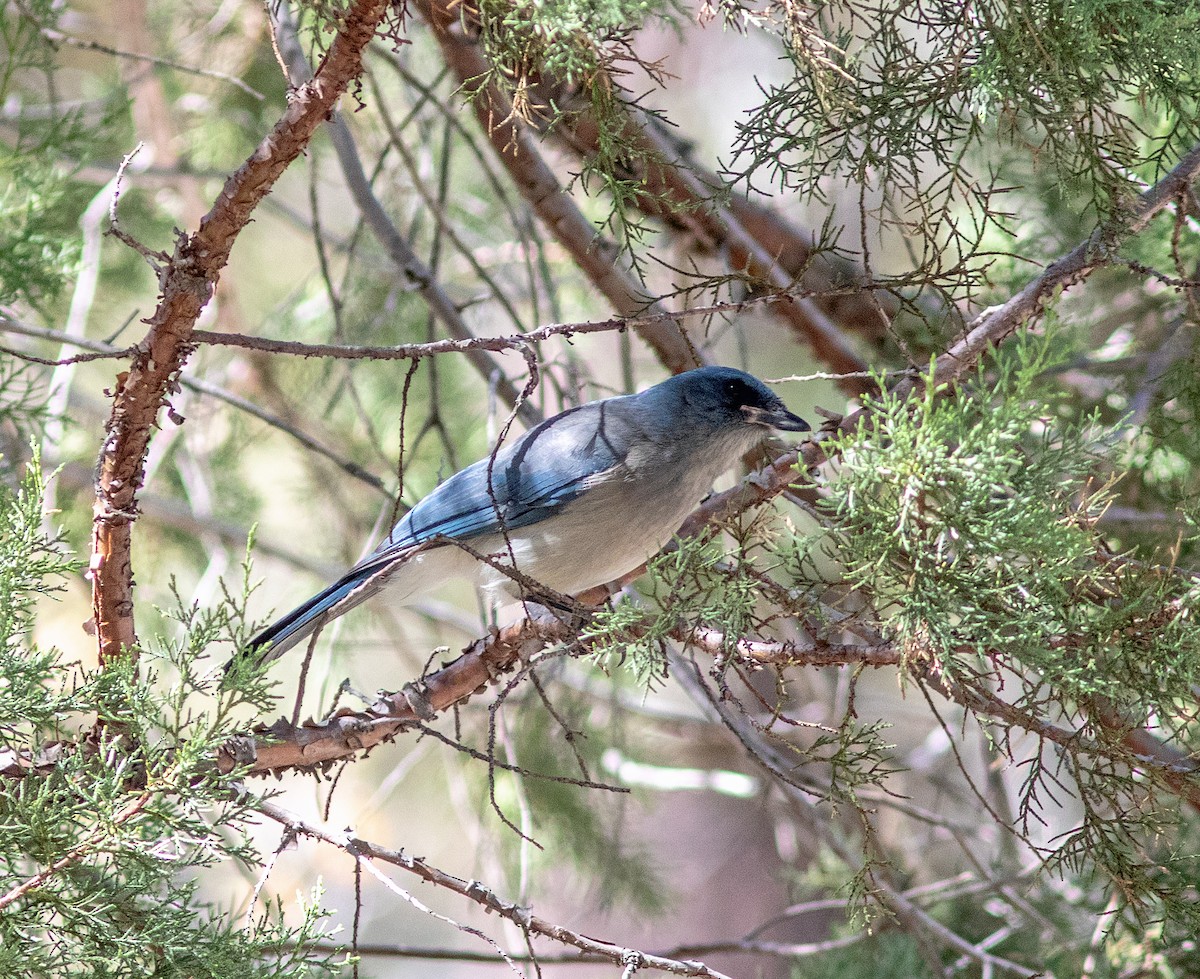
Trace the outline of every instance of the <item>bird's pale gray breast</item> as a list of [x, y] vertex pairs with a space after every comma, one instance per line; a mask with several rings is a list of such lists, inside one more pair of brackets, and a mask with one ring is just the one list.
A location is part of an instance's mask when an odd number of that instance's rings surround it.
[[499, 534], [487, 538], [488, 546], [504, 554], [510, 548], [520, 570], [554, 590], [569, 594], [611, 581], [629, 572], [661, 550], [669, 542], [688, 515], [712, 487], [714, 480], [738, 461], [761, 437], [757, 432], [741, 430], [710, 436], [700, 444], [672, 438], [655, 444], [643, 438], [635, 439], [636, 451], [627, 453], [624, 461], [592, 475], [584, 492], [562, 505], [553, 515], [529, 526], [509, 530], [507, 541]]

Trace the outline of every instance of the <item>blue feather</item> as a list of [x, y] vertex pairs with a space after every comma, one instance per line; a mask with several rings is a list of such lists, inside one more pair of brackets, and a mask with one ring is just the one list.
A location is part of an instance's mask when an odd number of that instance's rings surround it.
[[[546, 522], [545, 527], [523, 533], [524, 572], [552, 588], [577, 592], [629, 571], [663, 545], [718, 475], [772, 429], [795, 432], [809, 428], [757, 379], [729, 368], [707, 367], [673, 377], [638, 394], [612, 398], [571, 409], [540, 424], [507, 447], [453, 475], [407, 513], [375, 551], [331, 585], [249, 641], [248, 651], [273, 659], [320, 626], [387, 587], [399, 603], [439, 583], [442, 577], [469, 574], [444, 548], [452, 541], [496, 547], [501, 535]], [[413, 556], [419, 549], [437, 552], [419, 560]]]

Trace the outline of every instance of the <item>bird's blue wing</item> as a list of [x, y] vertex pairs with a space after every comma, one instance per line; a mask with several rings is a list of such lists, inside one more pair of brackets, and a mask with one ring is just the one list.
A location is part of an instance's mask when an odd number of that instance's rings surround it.
[[408, 558], [417, 546], [443, 537], [466, 541], [505, 530], [514, 531], [549, 517], [578, 497], [599, 479], [619, 478], [631, 439], [637, 429], [624, 397], [585, 405], [559, 415], [530, 430], [492, 459], [484, 459], [460, 471], [427, 496], [402, 519], [379, 547], [338, 580], [255, 636], [247, 645], [247, 651], [272, 660], [310, 634], [328, 617], [339, 615], [373, 595], [396, 563]]
[[363, 565], [377, 562], [383, 557], [441, 536], [466, 541], [479, 536], [520, 529], [554, 514], [599, 481], [620, 471], [633, 427], [622, 398], [578, 407], [535, 427], [490, 460], [485, 458], [454, 475], [412, 509]]

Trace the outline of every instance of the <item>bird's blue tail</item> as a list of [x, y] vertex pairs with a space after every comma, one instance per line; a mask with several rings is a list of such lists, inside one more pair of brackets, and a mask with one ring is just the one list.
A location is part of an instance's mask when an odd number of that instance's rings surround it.
[[267, 662], [275, 659], [306, 638], [324, 623], [326, 612], [336, 607], [338, 615], [359, 604], [374, 593], [375, 589], [361, 587], [378, 570], [373, 567], [364, 567], [350, 572], [282, 617], [252, 638], [246, 645], [243, 655], [258, 662]]

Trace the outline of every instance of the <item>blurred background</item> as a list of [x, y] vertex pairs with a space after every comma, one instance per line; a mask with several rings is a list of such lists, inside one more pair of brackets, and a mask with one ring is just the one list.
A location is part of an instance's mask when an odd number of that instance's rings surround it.
[[[584, 401], [643, 388], [702, 357], [768, 378], [791, 409], [817, 424], [816, 406], [842, 414], [868, 380], [797, 376], [922, 367], [960, 334], [964, 320], [1088, 236], [1099, 209], [1095, 187], [1065, 184], [1039, 159], [1032, 128], [999, 113], [974, 117], [988, 135], [964, 149], [948, 179], [936, 152], [916, 150], [909, 185], [891, 183], [868, 151], [796, 187], [753, 136], [770, 98], [795, 77], [819, 25], [859, 29], [851, 13], [794, 11], [800, 26], [784, 30], [778, 7], [620, 11], [603, 31], [581, 14], [598, 58], [592, 75], [534, 62], [538, 48], [481, 77], [469, 58], [506, 56], [486, 28], [505, 11], [486, 5], [462, 15], [483, 32], [433, 30], [461, 12], [414, 4], [370, 47], [363, 76], [331, 123], [283, 176], [240, 238], [199, 329], [306, 343], [385, 346], [457, 336], [511, 336], [551, 324], [748, 301], [686, 320], [688, 348], [641, 332], [604, 332], [535, 343], [542, 376], [528, 404], [543, 417]], [[562, 657], [541, 670], [549, 694], [522, 684], [490, 715], [491, 691], [439, 721], [439, 728], [482, 751], [493, 716], [497, 750], [510, 765], [572, 774], [571, 728], [593, 778], [631, 790], [621, 795], [497, 773], [494, 801], [528, 839], [506, 826], [490, 804], [488, 765], [432, 738], [408, 735], [315, 778], [292, 773], [269, 785], [284, 806], [485, 884], [564, 927], [630, 947], [678, 953], [735, 976], [925, 975], [915, 941], [876, 945], [844, 913], [854, 888], [813, 818], [856, 840], [865, 814], [836, 804], [815, 817], [763, 777], [722, 722], [672, 676], [642, 686], [617, 663]], [[171, 252], [178, 228], [190, 232], [285, 107], [289, 83], [319, 59], [338, 9], [218, 0], [5, 5], [9, 65], [0, 90], [0, 140], [8, 151], [7, 192], [8, 255], [62, 249], [64, 280], [3, 295], [3, 345], [50, 360], [136, 344], [157, 301], [157, 276], [137, 252], [106, 234], [121, 160], [120, 226], [151, 249]], [[519, 354], [446, 355], [410, 362], [307, 357], [205, 342], [192, 353], [151, 444], [134, 543], [138, 635], [149, 645], [179, 637], [164, 607], [218, 604], [252, 562], [248, 617], [262, 624], [318, 590], [373, 547], [403, 510], [493, 445], [529, 375]], [[1031, 935], [1090, 934], [1099, 893], [1052, 876], [1024, 889], [1040, 858], [1005, 831], [1037, 739], [996, 743], [952, 703], [937, 713], [892, 671], [834, 668], [762, 672], [730, 680], [757, 721], [785, 709], [796, 741], [808, 745], [847, 722], [886, 722], [886, 786], [863, 788], [870, 839], [902, 890], [932, 894], [948, 927], [1003, 944], [1014, 905]], [[1193, 294], [1130, 266], [1099, 275], [1085, 295], [1058, 308], [1077, 359], [1057, 369], [1069, 416], [1109, 424], [1139, 463], [1118, 487], [1105, 527], [1112, 548], [1151, 551], [1166, 539], [1190, 556], [1179, 509], [1193, 482], [1190, 389], [1181, 381], [1193, 363]], [[3, 356], [0, 449], [10, 477], [37, 446], [49, 471], [52, 515], [77, 555], [89, 553], [93, 472], [121, 359], [43, 365]], [[316, 717], [402, 686], [488, 631], [497, 614], [466, 586], [451, 582], [434, 598], [402, 610], [377, 601], [332, 624], [317, 645], [300, 715]], [[357, 928], [367, 976], [474, 976], [506, 969], [489, 947], [366, 878]], [[356, 926], [355, 878], [345, 853], [300, 840], [263, 868], [227, 863], [200, 880], [216, 910], [245, 915], [259, 879], [288, 906], [319, 884], [339, 942]], [[94, 665], [89, 583], [82, 572], [37, 618], [37, 641]], [[523, 938], [464, 900], [392, 874], [419, 901], [520, 951]], [[614, 150], [604, 119], [550, 112], [594, 97], [599, 72], [627, 99], [636, 130]], [[480, 118], [517, 93], [515, 119], [533, 146], [498, 153]], [[1066, 791], [1021, 833], [1048, 842], [1075, 824], [1080, 810]], [[1131, 263], [1191, 255], [1169, 229], [1130, 252]], [[737, 941], [827, 945], [799, 958], [707, 947]], [[776, 534], [813, 529], [810, 511], [784, 502], [770, 519]], [[291, 714], [300, 650], [276, 665], [282, 713]], [[613, 967], [550, 961], [543, 975], [613, 975]], [[255, 839], [265, 857], [281, 844], [282, 827], [264, 822]], [[908, 23], [915, 52], [935, 50], [936, 29]], [[522, 189], [537, 171], [560, 215]], [[660, 173], [646, 145], [666, 154], [687, 179]], [[793, 305], [757, 301], [787, 288], [805, 298]], [[775, 623], [777, 636], [803, 635], [803, 624]], [[847, 111], [835, 92], [824, 97], [830, 117]], [[1088, 949], [1065, 941], [1067, 959], [1082, 962]], [[231, 649], [217, 645], [208, 666], [217, 671]], [[920, 116], [892, 124], [919, 131]]]

